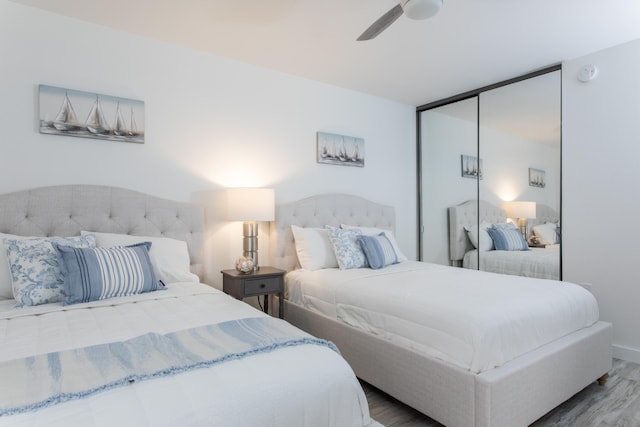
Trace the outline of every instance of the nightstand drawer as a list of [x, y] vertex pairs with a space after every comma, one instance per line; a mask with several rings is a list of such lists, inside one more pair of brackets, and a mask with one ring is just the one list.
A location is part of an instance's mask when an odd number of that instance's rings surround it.
[[245, 296], [259, 295], [276, 292], [280, 292], [281, 279], [277, 277], [269, 278], [246, 279], [244, 282], [245, 286], [244, 291]]

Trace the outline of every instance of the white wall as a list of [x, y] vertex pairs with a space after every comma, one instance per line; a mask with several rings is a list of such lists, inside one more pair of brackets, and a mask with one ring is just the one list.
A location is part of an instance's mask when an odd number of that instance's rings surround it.
[[[612, 322], [614, 327], [614, 356], [640, 363], [640, 282], [637, 277], [640, 264], [640, 229], [637, 222], [640, 217], [640, 91], [640, 40], [638, 40], [563, 63], [563, 274], [565, 280], [589, 285], [599, 303], [602, 319]], [[599, 78], [588, 83], [580, 83], [576, 78], [579, 66], [592, 63], [599, 67]]]
[[[0, 193], [41, 186], [74, 183], [114, 185], [177, 200], [211, 202], [221, 188], [235, 186], [266, 186], [275, 188], [277, 204], [320, 193], [337, 192], [356, 194], [397, 207], [398, 239], [403, 251], [413, 259], [416, 251], [415, 152], [415, 111], [414, 107], [248, 65], [86, 23], [0, 0], [0, 129]], [[141, 100], [145, 101], [146, 143], [142, 145], [39, 134], [37, 130], [38, 83]], [[240, 255], [241, 224], [220, 222], [220, 211], [209, 210], [207, 282], [221, 286], [220, 269], [232, 267], [232, 261]], [[366, 164], [364, 168], [318, 165], [315, 160], [316, 130], [338, 133], [365, 138]], [[261, 231], [261, 248], [268, 248], [267, 232]]]

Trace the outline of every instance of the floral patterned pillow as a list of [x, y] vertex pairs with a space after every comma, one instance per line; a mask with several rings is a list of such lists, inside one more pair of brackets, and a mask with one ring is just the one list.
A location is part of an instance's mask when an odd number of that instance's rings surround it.
[[16, 301], [16, 307], [32, 306], [62, 301], [64, 297], [63, 285], [64, 277], [60, 269], [58, 255], [52, 243], [82, 248], [95, 248], [95, 236], [88, 235], [86, 236], [64, 238], [60, 237], [44, 238], [33, 238], [21, 240], [13, 239], [3, 239], [9, 262], [12, 279], [13, 296]]
[[345, 269], [364, 268], [369, 266], [366, 257], [357, 238], [362, 235], [361, 231], [356, 229], [342, 229], [330, 226], [325, 226], [328, 232], [329, 239], [333, 247], [335, 256], [340, 269]]

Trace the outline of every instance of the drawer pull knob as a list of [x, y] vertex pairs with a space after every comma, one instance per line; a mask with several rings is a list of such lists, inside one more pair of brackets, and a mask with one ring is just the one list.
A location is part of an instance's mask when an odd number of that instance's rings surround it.
[[265, 288], [266, 286], [266, 284], [262, 283], [261, 285], [260, 283], [260, 288]]

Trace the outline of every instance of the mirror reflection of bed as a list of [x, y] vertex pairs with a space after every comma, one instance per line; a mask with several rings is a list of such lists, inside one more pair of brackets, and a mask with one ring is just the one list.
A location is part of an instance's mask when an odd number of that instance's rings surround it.
[[546, 204], [536, 203], [536, 217], [527, 220], [526, 239], [523, 234], [521, 241], [511, 240], [505, 249], [504, 245], [497, 248], [489, 229], [511, 228], [510, 237], [517, 236], [520, 231], [515, 224], [515, 219], [508, 219], [505, 209], [482, 200], [470, 200], [448, 208], [449, 230], [449, 248], [451, 265], [472, 269], [478, 269], [490, 272], [556, 280], [560, 278], [560, 267], [559, 214]]
[[[419, 132], [420, 165], [419, 210], [419, 259], [423, 261], [524, 276], [562, 279], [562, 254], [559, 244], [559, 238], [535, 244], [530, 240], [534, 227], [549, 223], [547, 231], [554, 232], [561, 215], [561, 116], [560, 101], [561, 85], [560, 70], [552, 67], [538, 74], [473, 92], [474, 96], [444, 100], [420, 107]], [[480, 225], [478, 217], [490, 224], [502, 224], [507, 222], [506, 201], [535, 202], [537, 206], [536, 216], [527, 216], [526, 251], [498, 251], [476, 250], [468, 239], [463, 226]], [[458, 229], [451, 236], [449, 209], [465, 202], [480, 200], [492, 205], [484, 211], [473, 202], [465, 213], [468, 217], [458, 219]], [[466, 174], [464, 161], [467, 157], [477, 161], [481, 172], [476, 175]], [[517, 224], [519, 218], [511, 218]], [[544, 226], [539, 233], [545, 234]]]

